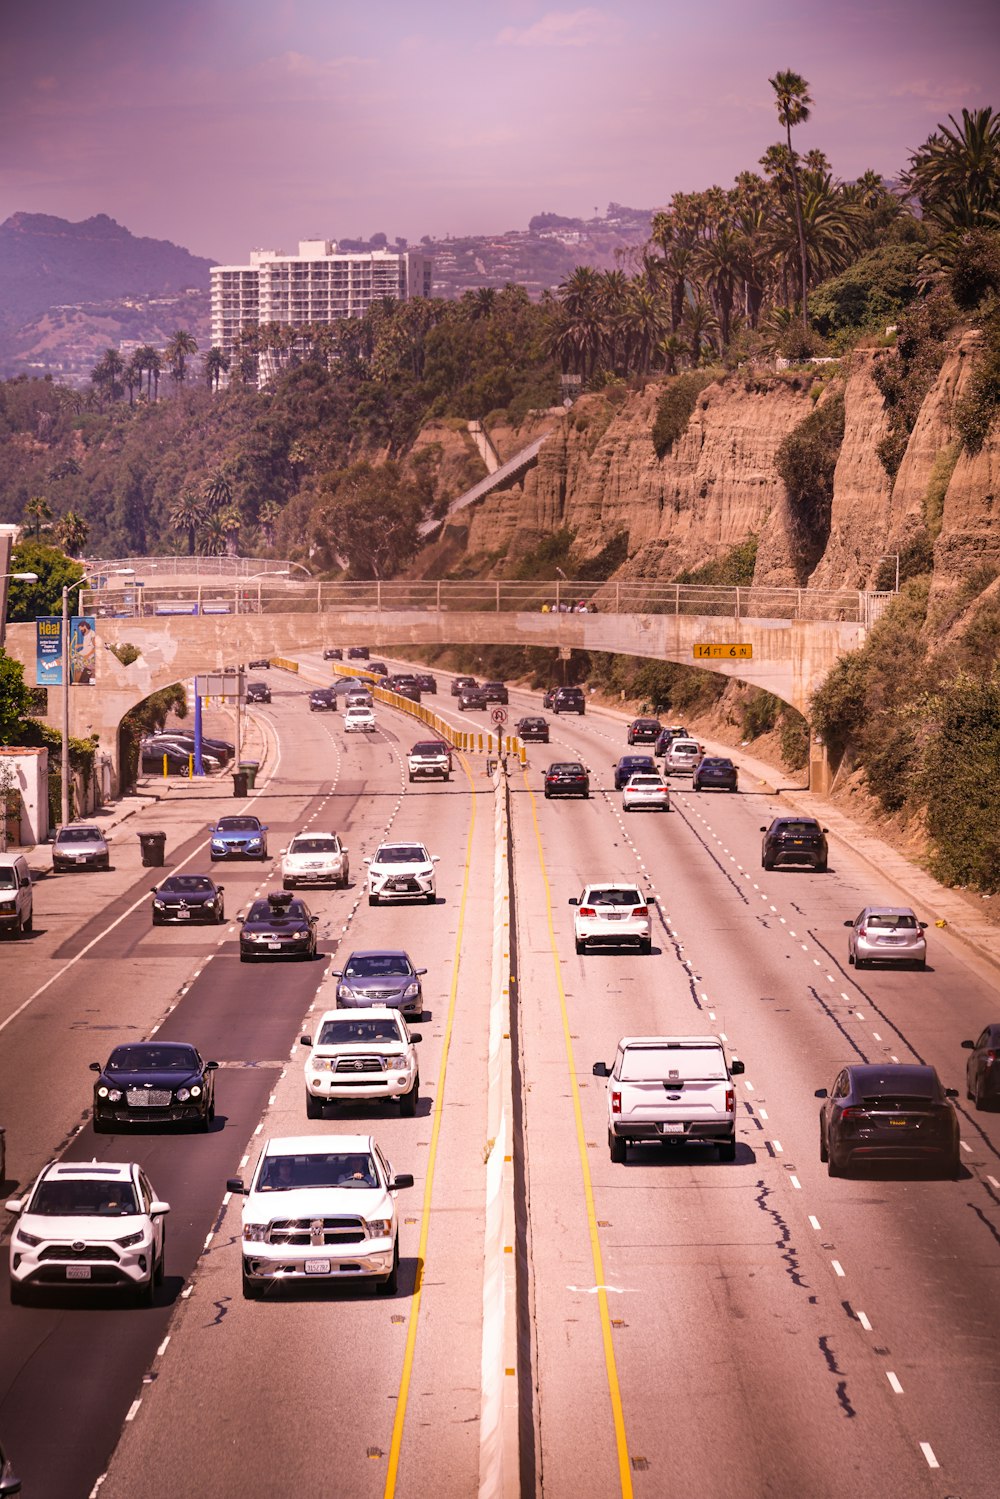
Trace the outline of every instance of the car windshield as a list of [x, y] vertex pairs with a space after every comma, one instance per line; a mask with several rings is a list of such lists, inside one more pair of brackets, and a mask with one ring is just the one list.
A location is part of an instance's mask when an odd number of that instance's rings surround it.
[[550, 767], [550, 774], [565, 775], [579, 775], [585, 773], [582, 764], [569, 762], [555, 764]]
[[591, 887], [584, 900], [583, 904], [622, 907], [644, 904], [636, 888], [621, 888]]
[[438, 755], [442, 753], [442, 747], [441, 743], [426, 742], [414, 745], [411, 753], [421, 755]]
[[916, 917], [911, 914], [889, 913], [870, 913], [865, 925], [876, 928], [915, 930], [917, 926]]
[[301, 900], [292, 900], [285, 904], [271, 904], [267, 899], [254, 901], [249, 911], [247, 920], [271, 922], [288, 918], [295, 918], [306, 921], [309, 917], [304, 904]]
[[383, 1042], [398, 1042], [401, 1038], [398, 1027], [394, 1020], [388, 1016], [380, 1019], [336, 1020], [325, 1022], [317, 1039], [317, 1045], [365, 1044]]
[[722, 1051], [715, 1047], [692, 1047], [629, 1046], [623, 1053], [620, 1077], [622, 1081], [665, 1081], [675, 1074], [679, 1080], [719, 1081], [727, 1077]]
[[74, 843], [80, 843], [98, 841], [102, 836], [98, 828], [84, 828], [62, 828], [57, 835], [57, 842]]
[[328, 837], [301, 837], [293, 840], [288, 853], [297, 854], [322, 853], [338, 853], [338, 845], [336, 840]]
[[73, 1178], [61, 1177], [43, 1181], [38, 1184], [29, 1208], [30, 1213], [48, 1216], [87, 1217], [114, 1217], [134, 1215], [141, 1211], [132, 1182], [108, 1178]]
[[719, 770], [732, 768], [732, 761], [722, 758], [704, 758], [701, 763], [701, 769]]
[[237, 832], [260, 831], [259, 821], [254, 817], [231, 816], [220, 818], [216, 828], [218, 832]]
[[412, 965], [406, 953], [390, 953], [352, 954], [344, 970], [344, 977], [349, 978], [365, 978], [407, 976], [413, 973]]
[[213, 883], [208, 877], [195, 875], [180, 875], [168, 877], [160, 887], [161, 891], [177, 893], [187, 893], [210, 892], [215, 889]]
[[671, 745], [671, 752], [687, 755], [698, 753], [698, 745], [692, 741], [674, 739]]
[[392, 845], [382, 847], [376, 855], [376, 863], [383, 864], [428, 863], [428, 854], [422, 845]]
[[127, 1071], [132, 1072], [156, 1070], [168, 1070], [188, 1073], [199, 1070], [198, 1054], [192, 1047], [166, 1047], [153, 1044], [133, 1044], [114, 1048], [105, 1071]]
[[256, 1189], [262, 1192], [341, 1186], [364, 1188], [378, 1185], [378, 1177], [374, 1161], [368, 1152], [269, 1156], [264, 1163]]
[[646, 775], [637, 775], [632, 777], [629, 783], [630, 789], [643, 789], [662, 788], [663, 784], [662, 780], [658, 776]]
[[789, 820], [776, 825], [776, 832], [799, 836], [811, 834], [818, 832], [818, 824], [812, 820], [804, 820], [794, 821]]
[[16, 888], [16, 882], [13, 869], [9, 867], [4, 867], [0, 869], [0, 889], [7, 890]]

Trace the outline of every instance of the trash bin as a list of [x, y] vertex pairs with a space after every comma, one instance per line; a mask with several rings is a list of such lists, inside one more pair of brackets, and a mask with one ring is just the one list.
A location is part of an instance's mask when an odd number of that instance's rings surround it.
[[240, 770], [233, 773], [233, 796], [239, 798], [246, 797], [248, 792], [248, 777], [245, 771]]
[[259, 762], [253, 761], [239, 761], [239, 771], [245, 774], [248, 786], [251, 790], [255, 787], [256, 775], [259, 769]]
[[139, 833], [141, 849], [142, 864], [147, 867], [159, 867], [164, 866], [166, 834], [163, 830]]

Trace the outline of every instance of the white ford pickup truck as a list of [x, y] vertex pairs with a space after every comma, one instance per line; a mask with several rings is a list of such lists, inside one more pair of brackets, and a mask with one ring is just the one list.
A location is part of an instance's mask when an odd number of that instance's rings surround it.
[[593, 1065], [593, 1075], [608, 1079], [608, 1138], [611, 1161], [625, 1163], [628, 1144], [653, 1141], [665, 1145], [696, 1143], [716, 1144], [720, 1161], [735, 1161], [735, 1090], [731, 1079], [745, 1070], [742, 1062], [735, 1059], [729, 1064], [718, 1036], [624, 1037], [619, 1042], [614, 1066], [599, 1062]]

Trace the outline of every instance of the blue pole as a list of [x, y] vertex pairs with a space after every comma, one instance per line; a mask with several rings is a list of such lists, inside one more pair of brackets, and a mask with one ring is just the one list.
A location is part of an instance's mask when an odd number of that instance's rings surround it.
[[195, 688], [194, 729], [195, 744], [194, 751], [194, 774], [201, 777], [205, 774], [202, 758], [202, 705], [201, 698], [197, 691], [197, 682]]

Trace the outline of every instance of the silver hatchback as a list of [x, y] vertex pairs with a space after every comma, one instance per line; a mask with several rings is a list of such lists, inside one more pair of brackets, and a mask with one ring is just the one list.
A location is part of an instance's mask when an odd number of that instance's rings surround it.
[[854, 921], [848, 920], [843, 924], [850, 929], [848, 944], [848, 962], [859, 969], [876, 962], [913, 963], [922, 968], [926, 966], [926, 940], [924, 934], [927, 923], [918, 920], [911, 908], [895, 907], [865, 907]]

